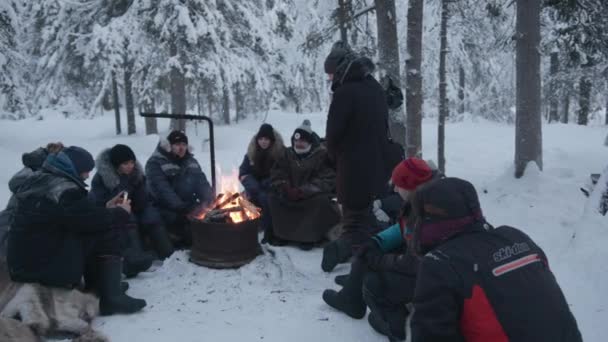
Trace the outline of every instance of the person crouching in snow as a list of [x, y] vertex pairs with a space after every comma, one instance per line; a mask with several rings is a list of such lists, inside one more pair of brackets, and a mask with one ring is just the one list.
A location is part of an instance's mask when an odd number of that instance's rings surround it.
[[119, 234], [113, 226], [126, 224], [129, 220], [131, 209], [129, 201], [123, 202], [121, 198], [114, 198], [103, 207], [97, 206], [88, 196], [85, 182], [95, 165], [93, 158], [89, 152], [79, 147], [71, 146], [48, 156], [40, 171], [35, 172], [26, 179], [16, 192], [17, 206], [9, 232], [7, 261], [11, 279], [16, 282], [29, 282], [54, 287], [72, 288], [79, 285], [84, 275], [85, 288], [96, 290], [100, 298], [100, 312], [103, 316], [118, 313], [135, 313], [147, 305], [143, 299], [136, 299], [124, 294], [121, 285], [122, 265]]
[[545, 253], [531, 238], [518, 229], [507, 226], [492, 228], [484, 219], [476, 191], [470, 182], [456, 178], [444, 178], [428, 184], [416, 190], [411, 198], [414, 235], [412, 241], [417, 254], [423, 256], [418, 274], [414, 299], [414, 314], [411, 322], [413, 342], [446, 341], [484, 342], [489, 341], [549, 342], [557, 341], [580, 342], [582, 338], [568, 304], [550, 268]]
[[286, 240], [294, 242], [304, 249], [311, 249], [315, 243], [324, 239], [326, 234], [340, 220], [337, 204], [330, 200], [334, 197], [335, 181], [335, 172], [329, 165], [326, 149], [320, 145], [314, 137], [309, 120], [305, 120], [300, 127], [296, 128], [292, 136], [292, 146], [288, 148], [274, 166], [271, 172], [271, 182], [273, 193], [269, 199], [271, 214], [273, 219], [272, 226], [273, 230], [267, 233], [270, 244], [284, 244]]
[[[362, 319], [365, 315], [367, 305], [371, 311], [368, 317], [370, 325], [378, 332], [388, 336], [394, 340], [405, 340], [405, 324], [408, 313], [405, 305], [412, 302], [414, 292], [419, 260], [408, 248], [407, 239], [411, 236], [407, 234], [406, 227], [411, 209], [409, 202], [405, 201], [401, 214], [400, 222], [386, 229], [369, 239], [357, 252], [351, 266], [350, 274], [336, 277], [336, 282], [344, 287], [339, 291], [325, 290], [323, 294], [323, 300], [329, 305], [356, 319]], [[413, 158], [408, 158], [396, 166], [392, 174], [391, 179], [396, 191], [402, 199], [406, 200], [409, 193], [413, 191], [418, 187], [442, 176], [430, 168], [424, 160]]]
[[262, 209], [262, 227], [265, 233], [262, 243], [269, 242], [272, 230], [272, 220], [268, 203], [268, 195], [271, 190], [270, 183], [270, 172], [277, 160], [283, 156], [285, 148], [282, 137], [271, 125], [266, 123], [261, 125], [258, 132], [251, 140], [248, 146], [247, 152], [239, 169], [239, 179], [244, 188], [249, 200]]
[[188, 143], [188, 138], [183, 132], [175, 130], [171, 132], [166, 139], [161, 139], [155, 151], [146, 163], [145, 170], [147, 183], [154, 205], [160, 209], [160, 213], [167, 230], [173, 237], [177, 246], [190, 247], [192, 243], [192, 234], [189, 230], [187, 217], [199, 208], [209, 205], [213, 200], [213, 192], [205, 174], [191, 152]]
[[[127, 226], [119, 228], [123, 244], [123, 272], [129, 278], [134, 276], [150, 267], [154, 259], [152, 255], [143, 251], [140, 235], [140, 227], [153, 229], [160, 226], [160, 216], [158, 212], [151, 204], [148, 198], [142, 165], [136, 160], [134, 152], [126, 145], [119, 144], [107, 149], [103, 150], [96, 159], [97, 172], [93, 178], [89, 195], [99, 206], [103, 206], [111, 199], [118, 196], [130, 199], [132, 208], [131, 219]], [[166, 246], [170, 243], [165, 233], [165, 242], [161, 244]], [[162, 255], [166, 257], [166, 251]]]

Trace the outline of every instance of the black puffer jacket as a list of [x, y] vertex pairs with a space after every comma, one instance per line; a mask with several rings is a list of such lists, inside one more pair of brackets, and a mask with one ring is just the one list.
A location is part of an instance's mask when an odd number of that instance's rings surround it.
[[549, 266], [545, 254], [526, 234], [514, 228], [505, 226], [487, 231], [481, 228], [472, 228], [444, 243], [423, 258], [418, 275], [414, 300], [415, 313], [412, 320], [413, 342], [435, 341], [454, 342], [485, 342], [489, 341], [504, 342], [512, 341], [525, 342], [581, 342], [582, 338], [567, 302]]
[[82, 276], [85, 262], [84, 258], [86, 247], [80, 238], [92, 233], [108, 231], [113, 223], [127, 223], [130, 214], [120, 208], [109, 209], [97, 206], [88, 198], [85, 184], [79, 179], [69, 158], [63, 152], [48, 158], [41, 171], [37, 171], [27, 178], [15, 194], [18, 204], [9, 233], [7, 258], [10, 274], [13, 281], [24, 282], [35, 282], [50, 286], [68, 287], [79, 282]]
[[337, 192], [339, 201], [344, 205], [352, 209], [362, 209], [370, 206], [373, 199], [380, 194], [389, 178], [390, 172], [386, 159], [388, 140], [387, 132], [388, 112], [385, 93], [382, 87], [370, 74], [374, 67], [368, 58], [358, 58], [346, 64], [344, 72], [340, 70], [336, 73], [332, 88], [334, 92], [327, 119], [326, 134], [327, 147], [330, 157], [336, 162], [337, 176]]

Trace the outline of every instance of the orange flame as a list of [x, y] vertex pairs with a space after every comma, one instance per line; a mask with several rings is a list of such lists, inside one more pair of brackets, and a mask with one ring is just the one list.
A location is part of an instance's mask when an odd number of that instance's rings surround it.
[[[253, 220], [261, 217], [260, 210], [256, 207], [243, 196], [240, 191], [240, 184], [237, 171], [233, 169], [230, 175], [220, 175], [220, 194], [208, 209], [197, 217], [202, 220], [211, 209], [222, 209], [241, 208], [241, 210], [229, 212], [228, 215], [233, 223], [239, 223], [248, 220]], [[220, 204], [228, 199], [234, 197], [234, 200], [224, 204], [219, 208], [215, 208]], [[240, 195], [233, 196], [238, 193]]]

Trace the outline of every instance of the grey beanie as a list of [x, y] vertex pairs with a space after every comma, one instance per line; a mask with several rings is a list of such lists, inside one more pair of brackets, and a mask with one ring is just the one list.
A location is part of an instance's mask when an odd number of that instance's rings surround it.
[[314, 141], [313, 131], [311, 126], [311, 122], [307, 119], [305, 119], [302, 123], [301, 125], [296, 128], [292, 137], [293, 140], [302, 139], [307, 141], [312, 144]]

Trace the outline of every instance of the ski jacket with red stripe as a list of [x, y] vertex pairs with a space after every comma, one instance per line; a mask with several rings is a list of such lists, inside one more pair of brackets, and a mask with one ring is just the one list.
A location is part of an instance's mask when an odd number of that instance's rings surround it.
[[463, 233], [445, 242], [425, 255], [419, 270], [414, 300], [415, 311], [412, 321], [412, 342], [418, 342], [563, 342], [582, 342], [582, 337], [564, 296], [554, 276], [550, 270], [545, 253], [526, 234], [515, 228], [504, 226], [490, 230], [480, 228]]

